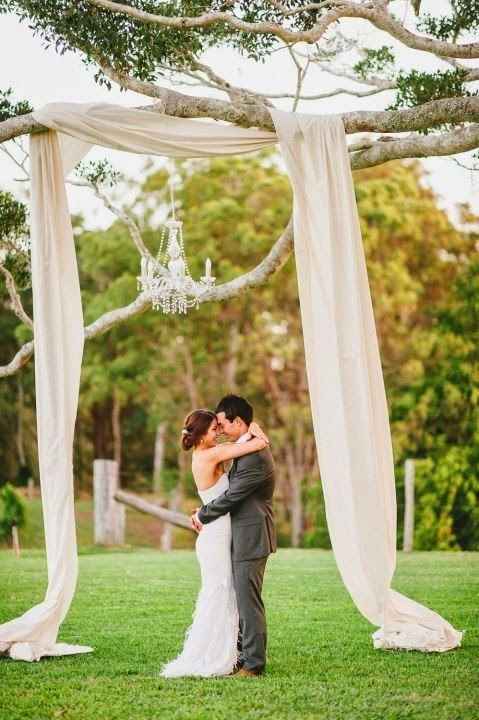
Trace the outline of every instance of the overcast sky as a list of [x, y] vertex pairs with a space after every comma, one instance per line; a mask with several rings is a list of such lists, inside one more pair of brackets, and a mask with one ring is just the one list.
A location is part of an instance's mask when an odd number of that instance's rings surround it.
[[[15, 17], [1, 15], [0, 20], [0, 88], [13, 87], [16, 99], [28, 99], [36, 108], [53, 101], [103, 101], [120, 103], [126, 105], [145, 104], [145, 98], [130, 92], [122, 93], [115, 89], [109, 92], [95, 84], [92, 71], [85, 68], [78, 55], [67, 54], [61, 57], [52, 50], [44, 50], [39, 39], [33, 37], [26, 24], [19, 24]], [[213, 50], [203, 59], [231, 82], [261, 91], [278, 92], [293, 92], [295, 85], [295, 70], [286, 51], [276, 52], [266, 64], [256, 64], [242, 58], [228, 50]], [[455, 203], [468, 202], [479, 212], [479, 174], [463, 170], [448, 158], [434, 158], [423, 161], [429, 173], [429, 181], [441, 198], [441, 202], [453, 215]], [[331, 113], [359, 109], [383, 109], [393, 96], [383, 93], [369, 98], [359, 98], [343, 95], [324, 101], [304, 102], [300, 108], [303, 112]], [[90, 226], [107, 226], [111, 221], [111, 215], [87, 191], [69, 189], [72, 212], [83, 211]], [[134, 178], [140, 179], [146, 158], [98, 148], [90, 153], [89, 158], [108, 156], [115, 167]], [[389, 37], [371, 28], [368, 23], [350, 20], [341, 23], [344, 32], [356, 34], [370, 47], [394, 43]], [[315, 93], [339, 87], [354, 87], [349, 81], [336, 79], [325, 73], [315, 69], [310, 74], [304, 88], [304, 93]], [[402, 67], [428, 69], [447, 66], [424, 53], [410, 51], [396, 46]], [[0, 154], [1, 187], [10, 189], [20, 196], [25, 187], [14, 182], [19, 173], [8, 159]], [[397, 14], [408, 23], [412, 12], [402, 0], [394, 3]], [[441, 0], [431, 0], [425, 4], [436, 11], [447, 4]], [[180, 88], [192, 94], [208, 94], [208, 89]], [[292, 101], [275, 101], [278, 107], [289, 109]], [[469, 164], [470, 158], [466, 155], [459, 158]]]

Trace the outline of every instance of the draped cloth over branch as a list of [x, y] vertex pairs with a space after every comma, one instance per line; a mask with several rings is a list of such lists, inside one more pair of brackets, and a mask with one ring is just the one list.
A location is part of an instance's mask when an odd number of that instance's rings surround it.
[[0, 650], [17, 659], [36, 660], [45, 655], [87, 652], [92, 648], [56, 643], [58, 631], [73, 598], [77, 578], [73, 499], [72, 445], [78, 398], [83, 332], [80, 292], [72, 231], [63, 178], [94, 144], [129, 152], [182, 158], [249, 153], [274, 144], [279, 140], [294, 189], [295, 249], [311, 404], [332, 546], [344, 582], [360, 612], [380, 629], [373, 634], [375, 647], [443, 651], [459, 646], [462, 635], [437, 614], [390, 589], [395, 566], [396, 506], [390, 430], [374, 321], [343, 124], [338, 116], [299, 116], [272, 110], [276, 133], [167, 116], [108, 104], [70, 104], [54, 103], [34, 113], [36, 119], [51, 130], [31, 137], [32, 165], [32, 275], [34, 302], [35, 366], [39, 454], [49, 582], [45, 600], [20, 617], [0, 626]]

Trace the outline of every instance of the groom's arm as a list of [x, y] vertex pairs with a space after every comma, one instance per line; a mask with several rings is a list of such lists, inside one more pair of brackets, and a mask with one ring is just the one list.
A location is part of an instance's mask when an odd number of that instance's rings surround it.
[[258, 452], [243, 457], [238, 463], [234, 478], [234, 482], [230, 488], [217, 498], [201, 508], [198, 513], [198, 518], [202, 524], [206, 524], [229, 512], [242, 502], [260, 486], [264, 479], [263, 462]]

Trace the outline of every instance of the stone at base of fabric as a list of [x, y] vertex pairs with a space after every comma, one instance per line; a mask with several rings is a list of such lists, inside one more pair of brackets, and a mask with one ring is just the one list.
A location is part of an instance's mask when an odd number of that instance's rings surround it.
[[19, 642], [17, 643], [0, 643], [0, 653], [5, 654], [12, 659], [17, 660], [22, 660], [28, 662], [33, 662], [38, 661], [43, 657], [54, 657], [89, 653], [94, 651], [93, 647], [60, 643], [56, 643], [49, 647], [33, 642]]

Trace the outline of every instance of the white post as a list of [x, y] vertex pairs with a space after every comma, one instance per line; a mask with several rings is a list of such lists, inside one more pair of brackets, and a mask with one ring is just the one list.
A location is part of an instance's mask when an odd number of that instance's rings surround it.
[[35, 495], [35, 489], [33, 477], [28, 479], [27, 494], [28, 500], [33, 500]]
[[13, 525], [11, 530], [12, 534], [12, 542], [13, 550], [17, 558], [20, 557], [20, 546], [18, 528], [16, 525]]
[[94, 544], [111, 545], [119, 545], [124, 544], [125, 526], [125, 507], [116, 501], [114, 496], [119, 488], [118, 477], [118, 463], [112, 460], [96, 459], [94, 463]]
[[414, 496], [415, 470], [414, 460], [408, 458], [405, 462], [405, 498], [404, 527], [403, 550], [405, 552], [411, 552], [413, 548], [414, 526], [414, 508], [415, 500]]

